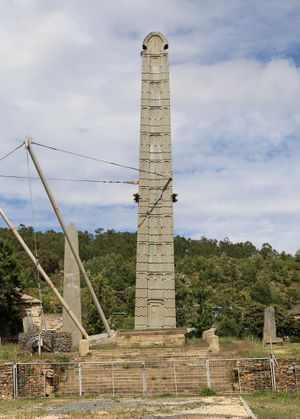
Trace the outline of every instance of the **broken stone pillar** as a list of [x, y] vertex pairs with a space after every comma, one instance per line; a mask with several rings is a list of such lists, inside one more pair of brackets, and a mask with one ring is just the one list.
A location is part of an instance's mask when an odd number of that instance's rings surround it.
[[216, 328], [212, 327], [210, 329], [203, 331], [202, 336], [202, 340], [204, 341], [208, 341], [210, 336], [214, 336], [216, 331]]
[[175, 197], [172, 190], [172, 164], [170, 118], [169, 69], [168, 58], [168, 41], [160, 32], [152, 32], [144, 39], [142, 54], [141, 120], [140, 131], [140, 158], [139, 193], [135, 195], [138, 206], [137, 253], [135, 316], [135, 329], [158, 328], [176, 328], [175, 300], [174, 265], [173, 214], [173, 201]]
[[209, 346], [208, 350], [209, 352], [218, 353], [220, 351], [219, 338], [217, 335], [210, 335], [208, 340]]
[[280, 343], [282, 342], [282, 338], [277, 338], [276, 333], [276, 329], [275, 312], [274, 307], [270, 306], [271, 307], [267, 307], [264, 311], [264, 323], [263, 336], [263, 340], [264, 344], [273, 344]]
[[[80, 281], [80, 274], [78, 266], [66, 239], [65, 240], [64, 269], [64, 290], [63, 295], [65, 300], [79, 321], [81, 322], [81, 304]], [[78, 329], [64, 308], [63, 311], [63, 331], [71, 333], [72, 337], [72, 347], [78, 347], [79, 342], [82, 338], [81, 332]], [[71, 223], [67, 228], [68, 232], [77, 251], [79, 251], [78, 244], [78, 235], [75, 224]]]

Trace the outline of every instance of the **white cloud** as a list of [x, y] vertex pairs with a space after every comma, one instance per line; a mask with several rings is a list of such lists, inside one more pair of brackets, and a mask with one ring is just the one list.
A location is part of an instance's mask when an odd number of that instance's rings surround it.
[[[298, 22], [300, 7], [297, 1], [268, 0], [264, 2], [235, 0], [225, 2], [213, 1], [171, 0], [144, 2], [134, 0], [107, 2], [90, 1], [83, 5], [80, 0], [50, 1], [25, 0], [20, 2], [6, 0], [0, 4], [0, 52], [2, 59], [0, 70], [1, 156], [18, 144], [27, 133], [38, 142], [134, 166], [138, 165], [140, 74], [141, 63], [139, 53], [143, 37], [152, 30], [159, 30], [167, 35], [170, 46], [173, 140], [174, 152], [175, 187], [181, 201], [175, 206], [175, 227], [178, 232], [196, 237], [203, 235], [220, 239], [227, 236], [234, 240], [250, 240], [259, 245], [266, 241], [278, 248], [294, 251], [300, 246], [300, 224], [298, 175], [300, 120], [300, 74], [297, 55], [300, 33]], [[132, 193], [137, 189], [133, 186], [113, 185], [83, 185], [54, 182], [53, 189], [67, 221], [76, 221], [81, 228], [93, 229], [102, 226], [120, 229], [136, 229], [136, 209], [132, 204]], [[128, 180], [137, 178], [136, 173], [34, 147], [47, 176]], [[15, 223], [30, 223], [27, 182], [0, 179], [0, 203]], [[37, 224], [44, 228], [56, 225], [43, 190], [35, 181], [33, 188], [37, 212]], [[0, 163], [0, 173], [27, 174], [25, 152], [19, 150], [15, 155]]]

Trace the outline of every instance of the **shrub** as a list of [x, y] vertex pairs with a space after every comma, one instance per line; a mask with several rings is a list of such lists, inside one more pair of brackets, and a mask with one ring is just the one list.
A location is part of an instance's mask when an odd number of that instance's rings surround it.
[[202, 388], [199, 392], [199, 396], [205, 397], [212, 396], [216, 396], [217, 394], [217, 392], [212, 389], [208, 387], [206, 387]]

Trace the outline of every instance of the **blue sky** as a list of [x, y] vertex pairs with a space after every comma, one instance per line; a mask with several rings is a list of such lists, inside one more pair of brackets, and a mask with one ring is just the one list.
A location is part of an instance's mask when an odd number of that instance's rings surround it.
[[[195, 238], [205, 236], [220, 239], [227, 237], [233, 241], [251, 241], [260, 247], [266, 241], [279, 250], [294, 252], [300, 247], [300, 192], [299, 177], [300, 146], [300, 5], [299, 1], [177, 0], [136, 0], [90, 1], [2, 0], [0, 4], [0, 96], [1, 128], [0, 157], [17, 145], [28, 133], [38, 142], [134, 166], [138, 166], [140, 77], [141, 66], [140, 53], [143, 38], [151, 31], [157, 30], [165, 34], [169, 41], [174, 182], [174, 191], [179, 193], [179, 202], [174, 206], [175, 232]], [[76, 222], [78, 227], [92, 231], [99, 227], [133, 231], [136, 227], [137, 209], [131, 198], [137, 186], [80, 184], [50, 182], [66, 222]], [[135, 172], [69, 156], [35, 147], [47, 176], [128, 180], [137, 178]], [[0, 203], [14, 224], [32, 224], [27, 182], [0, 178]], [[33, 182], [36, 223], [38, 228], [59, 228], [44, 191], [38, 182]], [[25, 151], [21, 149], [0, 164], [0, 174], [27, 174]]]

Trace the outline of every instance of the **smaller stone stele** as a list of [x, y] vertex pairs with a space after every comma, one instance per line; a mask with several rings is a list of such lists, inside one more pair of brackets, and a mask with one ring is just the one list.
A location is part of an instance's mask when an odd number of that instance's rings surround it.
[[79, 356], [84, 357], [82, 356], [86, 356], [89, 352], [90, 348], [89, 347], [89, 341], [86, 339], [82, 339], [79, 341], [78, 350]]
[[271, 307], [267, 307], [264, 311], [264, 320], [263, 339], [263, 343], [266, 344], [281, 344], [283, 341], [283, 339], [276, 336], [276, 329], [275, 312], [274, 307], [270, 306]]
[[217, 328], [211, 327], [210, 329], [203, 331], [202, 335], [202, 339], [203, 341], [207, 341], [208, 342], [210, 336], [211, 336], [215, 335], [216, 329]]
[[217, 353], [220, 351], [219, 338], [215, 333], [216, 332], [216, 328], [214, 327], [209, 328], [211, 329], [206, 330], [202, 333], [202, 337], [203, 341], [207, 342], [209, 346], [208, 351], [210, 352]]
[[208, 340], [209, 346], [208, 351], [214, 353], [218, 353], [220, 351], [219, 338], [217, 335], [211, 335]]
[[[79, 268], [69, 245], [67, 240], [65, 238], [64, 270], [64, 288], [63, 295], [65, 300], [75, 315], [78, 321], [81, 322], [81, 300], [80, 277], [80, 273]], [[72, 346], [74, 349], [78, 347], [79, 342], [82, 338], [81, 332], [70, 317], [66, 309], [63, 307], [63, 317], [62, 319], [63, 331], [71, 333], [72, 339]], [[79, 253], [78, 234], [75, 224], [71, 223], [67, 228], [69, 235], [77, 253]]]

